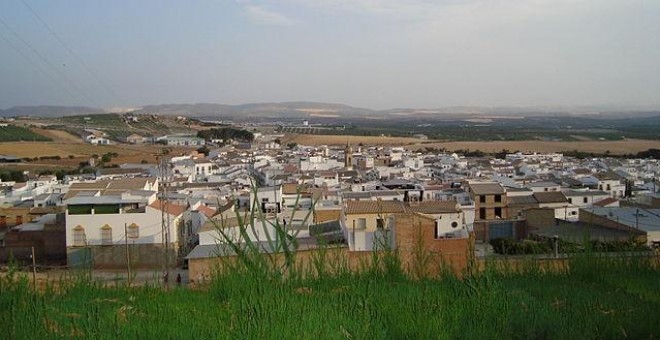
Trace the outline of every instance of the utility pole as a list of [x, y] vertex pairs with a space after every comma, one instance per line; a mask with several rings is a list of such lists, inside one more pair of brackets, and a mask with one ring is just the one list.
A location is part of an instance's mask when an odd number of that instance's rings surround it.
[[161, 235], [163, 246], [163, 277], [164, 283], [167, 287], [169, 284], [169, 250], [170, 234], [169, 236], [170, 228], [170, 216], [167, 211], [169, 203], [168, 187], [169, 183], [169, 158], [163, 154], [159, 160], [159, 169], [162, 188], [160, 200], [161, 220]]
[[31, 248], [31, 253], [33, 276], [33, 285], [35, 292], [36, 290], [36, 267], [36, 262], [35, 249], [33, 245]]
[[124, 234], [125, 242], [126, 257], [127, 265], [127, 282], [130, 287], [131, 279], [130, 258], [127, 228], [127, 223], [124, 223], [124, 228], [125, 236]]

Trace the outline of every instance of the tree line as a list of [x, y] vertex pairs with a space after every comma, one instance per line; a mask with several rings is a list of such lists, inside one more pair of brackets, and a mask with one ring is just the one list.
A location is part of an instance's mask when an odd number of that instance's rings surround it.
[[223, 127], [221, 128], [214, 128], [207, 130], [200, 131], [197, 133], [197, 137], [202, 138], [206, 140], [217, 139], [222, 139], [225, 144], [230, 140], [235, 140], [243, 142], [252, 142], [254, 139], [254, 134], [250, 131], [228, 127]]

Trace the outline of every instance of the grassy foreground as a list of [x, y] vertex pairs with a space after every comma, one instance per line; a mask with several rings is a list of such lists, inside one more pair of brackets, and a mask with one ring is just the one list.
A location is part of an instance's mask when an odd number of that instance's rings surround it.
[[32, 291], [26, 278], [4, 277], [0, 283], [0, 323], [3, 327], [3, 337], [14, 339], [36, 339], [66, 337], [103, 338], [131, 338], [242, 339], [246, 338], [337, 339], [461, 339], [557, 339], [633, 338], [647, 339], [660, 337], [660, 271], [641, 261], [606, 260], [588, 258], [572, 260], [570, 271], [559, 273], [543, 272], [533, 265], [521, 271], [488, 270], [462, 279], [449, 275], [434, 280], [411, 280], [397, 270], [370, 270], [357, 274], [348, 273], [282, 280], [243, 270], [218, 278], [205, 290], [174, 289], [166, 291], [156, 287], [105, 287], [80, 279], [43, 292]]

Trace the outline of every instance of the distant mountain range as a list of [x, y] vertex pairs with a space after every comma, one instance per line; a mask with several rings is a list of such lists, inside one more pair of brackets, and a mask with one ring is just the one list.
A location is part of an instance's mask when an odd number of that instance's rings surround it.
[[45, 117], [58, 117], [75, 115], [94, 114], [103, 113], [106, 111], [102, 109], [80, 106], [15, 106], [4, 110], [0, 109], [0, 116], [5, 117], [20, 117], [24, 116]]
[[[212, 103], [149, 105], [129, 112], [140, 114], [176, 115], [199, 117], [244, 117], [248, 115], [253, 117], [270, 118], [280, 117], [285, 118], [290, 118], [314, 116], [323, 117], [377, 117], [381, 118], [385, 116], [400, 117], [412, 116], [416, 118], [459, 118], [487, 116], [491, 117], [558, 116], [587, 116], [595, 118], [619, 118], [660, 116], [660, 110], [639, 107], [635, 108], [620, 108], [592, 106], [570, 107], [493, 107], [461, 106], [432, 109], [419, 109], [405, 108], [381, 110], [375, 110], [340, 104], [309, 102], [284, 102], [280, 103], [253, 103], [237, 105], [216, 104]], [[16, 106], [0, 111], [0, 116], [9, 117], [31, 116], [48, 118], [77, 115], [108, 113], [103, 109], [79, 106]]]
[[205, 117], [234, 117], [248, 115], [263, 117], [273, 117], [277, 116], [288, 117], [307, 116], [311, 114], [327, 114], [344, 116], [357, 115], [366, 115], [375, 113], [376, 111], [368, 109], [354, 107], [341, 104], [302, 102], [284, 102], [282, 103], [253, 103], [237, 105], [213, 104], [208, 103], [192, 104], [175, 104], [153, 105], [146, 106], [134, 112], [140, 114], [156, 114], [179, 115]]

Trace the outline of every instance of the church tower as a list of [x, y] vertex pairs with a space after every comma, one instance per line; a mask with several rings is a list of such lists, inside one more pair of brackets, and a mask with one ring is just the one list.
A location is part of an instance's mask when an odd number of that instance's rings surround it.
[[347, 142], [344, 153], [345, 153], [345, 168], [350, 169], [352, 169], [353, 159], [353, 152], [352, 148], [348, 142]]

